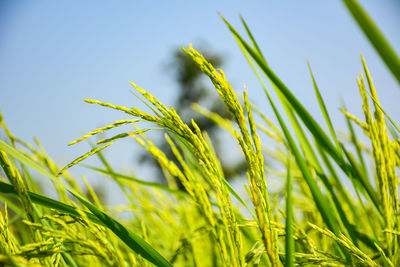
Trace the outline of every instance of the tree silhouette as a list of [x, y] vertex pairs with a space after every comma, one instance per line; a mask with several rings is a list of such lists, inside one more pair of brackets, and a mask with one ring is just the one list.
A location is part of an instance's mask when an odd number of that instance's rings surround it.
[[[191, 125], [192, 118], [196, 122], [202, 131], [206, 131], [213, 143], [217, 156], [224, 149], [218, 141], [217, 135], [221, 129], [211, 120], [194, 111], [190, 106], [194, 103], [198, 103], [205, 107], [209, 110], [218, 114], [224, 118], [229, 118], [229, 114], [225, 106], [212, 87], [206, 87], [204, 80], [205, 76], [191, 58], [180, 49], [176, 49], [173, 54], [169, 62], [165, 68], [172, 73], [177, 84], [179, 92], [174, 104], [174, 108], [186, 124]], [[209, 47], [205, 45], [201, 45], [198, 49], [207, 60], [215, 67], [221, 67], [225, 61], [225, 57], [220, 54], [211, 51]], [[245, 171], [245, 162], [240, 162], [236, 164], [222, 164], [222, 168], [227, 179], [229, 179]], [[161, 170], [154, 158], [146, 153], [141, 156], [141, 161], [149, 162], [156, 167], [161, 175]], [[158, 145], [161, 149], [170, 159], [175, 159], [165, 141], [161, 141]]]

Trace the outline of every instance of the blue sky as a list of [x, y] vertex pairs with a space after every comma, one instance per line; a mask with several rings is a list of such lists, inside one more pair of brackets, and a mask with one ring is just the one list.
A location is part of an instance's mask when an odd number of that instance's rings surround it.
[[[250, 97], [262, 110], [272, 117], [261, 89], [230, 33], [217, 14], [219, 10], [235, 27], [240, 28], [239, 12], [245, 17], [267, 59], [274, 70], [312, 113], [320, 117], [306, 63], [308, 57], [328, 108], [337, 122], [338, 128], [345, 128], [338, 109], [342, 97], [351, 112], [361, 116], [360, 100], [355, 80], [361, 69], [360, 54], [364, 54], [375, 81], [381, 101], [389, 113], [398, 121], [400, 117], [399, 106], [400, 88], [351, 18], [341, 1], [271, 1], [70, 1], [13, 1], [1, 0], [0, 5], [0, 107], [10, 129], [18, 136], [28, 141], [34, 136], [40, 139], [52, 157], [63, 165], [88, 150], [86, 143], [67, 148], [68, 142], [95, 128], [105, 125], [126, 116], [122, 114], [84, 103], [81, 98], [93, 98], [121, 105], [144, 107], [130, 92], [132, 88], [127, 81], [132, 81], [149, 91], [167, 104], [172, 104], [177, 91], [171, 73], [164, 69], [172, 51], [178, 47], [205, 41], [212, 49], [225, 55], [227, 59], [224, 71], [237, 92], [243, 92], [243, 81], [248, 86]], [[400, 4], [395, 1], [360, 1], [386, 35], [396, 51], [400, 52], [400, 37], [398, 29], [400, 18]], [[106, 153], [116, 166], [138, 169], [133, 158], [137, 147], [131, 141], [118, 143]]]

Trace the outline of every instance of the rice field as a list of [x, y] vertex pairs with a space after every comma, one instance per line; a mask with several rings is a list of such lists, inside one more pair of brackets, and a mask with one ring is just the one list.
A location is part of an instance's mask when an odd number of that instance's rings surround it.
[[[264, 114], [249, 100], [247, 89], [233, 88], [223, 70], [214, 68], [192, 45], [182, 49], [198, 66], [213, 86], [229, 112], [231, 120], [226, 119], [197, 105], [192, 108], [213, 121], [233, 138], [246, 163], [246, 176], [241, 183], [242, 190], [232, 187], [226, 179], [210, 138], [194, 121], [187, 125], [172, 107], [167, 107], [149, 92], [132, 82], [133, 93], [148, 106], [147, 111], [92, 99], [83, 100], [100, 108], [116, 110], [132, 118], [122, 120], [118, 118], [111, 124], [94, 130], [71, 142], [70, 145], [94, 139], [98, 135], [119, 127], [129, 125], [131, 130], [97, 141], [90, 152], [78, 157], [62, 167], [48, 156], [38, 140], [31, 144], [15, 136], [6, 124], [6, 118], [0, 117], [0, 125], [6, 138], [0, 141], [0, 266], [131, 266], [396, 266], [400, 265], [399, 171], [400, 161], [400, 128], [384, 110], [379, 101], [379, 88], [375, 87], [366, 59], [361, 55], [362, 68], [356, 80], [363, 105], [359, 107], [364, 117], [356, 117], [343, 107], [341, 111], [348, 125], [344, 135], [340, 135], [326, 108], [322, 93], [309, 63], [309, 70], [317, 101], [325, 120], [321, 123], [316, 120], [268, 64], [248, 26], [242, 17], [243, 34], [220, 15], [259, 80], [273, 114]], [[112, 149], [114, 143], [123, 138], [132, 138], [156, 159], [165, 176], [166, 184], [150, 182], [116, 171], [102, 154], [102, 149]], [[343, 0], [344, 4], [378, 53], [395, 79], [400, 82], [400, 60], [378, 28], [359, 4], [353, 0]], [[128, 201], [122, 207], [106, 207], [89, 183], [83, 178], [69, 175], [69, 169], [78, 164], [85, 166], [100, 175], [106, 176], [119, 186]], [[147, 137], [146, 132], [162, 129], [175, 159], [170, 158]], [[51, 180], [57, 198], [47, 198], [35, 178], [39, 175]], [[84, 160], [89, 157], [99, 157], [103, 167], [86, 166]], [[275, 144], [271, 148], [261, 141], [266, 139]], [[359, 129], [365, 137], [368, 142], [360, 142]], [[128, 217], [118, 216], [122, 212], [129, 213]]]

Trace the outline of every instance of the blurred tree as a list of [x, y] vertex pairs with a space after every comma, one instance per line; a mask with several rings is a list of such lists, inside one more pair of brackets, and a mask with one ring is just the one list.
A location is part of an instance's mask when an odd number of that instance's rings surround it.
[[[221, 130], [214, 122], [194, 111], [191, 107], [192, 103], [197, 103], [211, 111], [216, 113], [225, 118], [230, 118], [224, 104], [213, 89], [205, 85], [205, 76], [191, 58], [180, 49], [176, 49], [166, 67], [168, 71], [172, 72], [178, 87], [178, 95], [173, 106], [186, 124], [191, 125], [191, 120], [194, 119], [202, 131], [206, 131], [212, 140], [217, 155], [221, 154], [224, 149], [218, 141], [218, 135]], [[225, 59], [222, 55], [211, 51], [209, 47], [203, 44], [199, 48], [196, 47], [209, 62], [215, 67], [220, 67], [224, 63]], [[245, 171], [245, 161], [234, 164], [221, 163], [226, 178], [228, 179], [241, 174]], [[170, 159], [175, 159], [166, 142], [160, 142], [158, 145]], [[154, 159], [146, 153], [141, 156], [141, 160], [147, 162], [151, 162], [152, 165], [157, 166], [158, 171], [161, 173], [161, 171]]]

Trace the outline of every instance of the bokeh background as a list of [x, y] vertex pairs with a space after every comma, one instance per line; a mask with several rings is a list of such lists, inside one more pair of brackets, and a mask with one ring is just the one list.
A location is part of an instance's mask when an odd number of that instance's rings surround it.
[[[62, 166], [89, 150], [89, 145], [84, 143], [69, 147], [68, 143], [93, 129], [126, 117], [120, 113], [84, 103], [81, 98], [92, 98], [115, 104], [145, 108], [141, 102], [130, 92], [132, 88], [127, 81], [133, 81], [167, 104], [172, 106], [178, 96], [178, 85], [169, 69], [171, 57], [176, 49], [190, 44], [206, 46], [225, 58], [223, 68], [229, 80], [237, 92], [243, 92], [244, 84], [248, 87], [250, 99], [264, 112], [273, 117], [261, 88], [230, 33], [219, 17], [217, 11], [236, 27], [240, 28], [239, 12], [244, 16], [271, 66], [311, 112], [322, 120], [314, 94], [306, 63], [308, 59], [337, 129], [346, 128], [339, 109], [342, 98], [351, 113], [361, 116], [361, 103], [355, 79], [362, 70], [360, 54], [364, 55], [374, 78], [381, 101], [386, 110], [397, 122], [400, 118], [400, 86], [393, 78], [340, 1], [247, 1], [17, 1], [0, 0], [0, 108], [11, 131], [17, 136], [31, 142], [33, 135], [39, 139], [52, 157]], [[361, 1], [398, 53], [400, 50], [400, 1]], [[122, 171], [135, 171], [140, 178], [157, 181], [139, 162], [139, 148], [132, 140], [118, 141], [104, 153], [114, 166]], [[71, 172], [77, 174], [84, 173], [93, 183], [112, 188], [112, 184], [90, 172], [74, 167]], [[96, 159], [90, 159], [88, 164], [96, 164]], [[206, 83], [212, 93], [211, 83]]]

